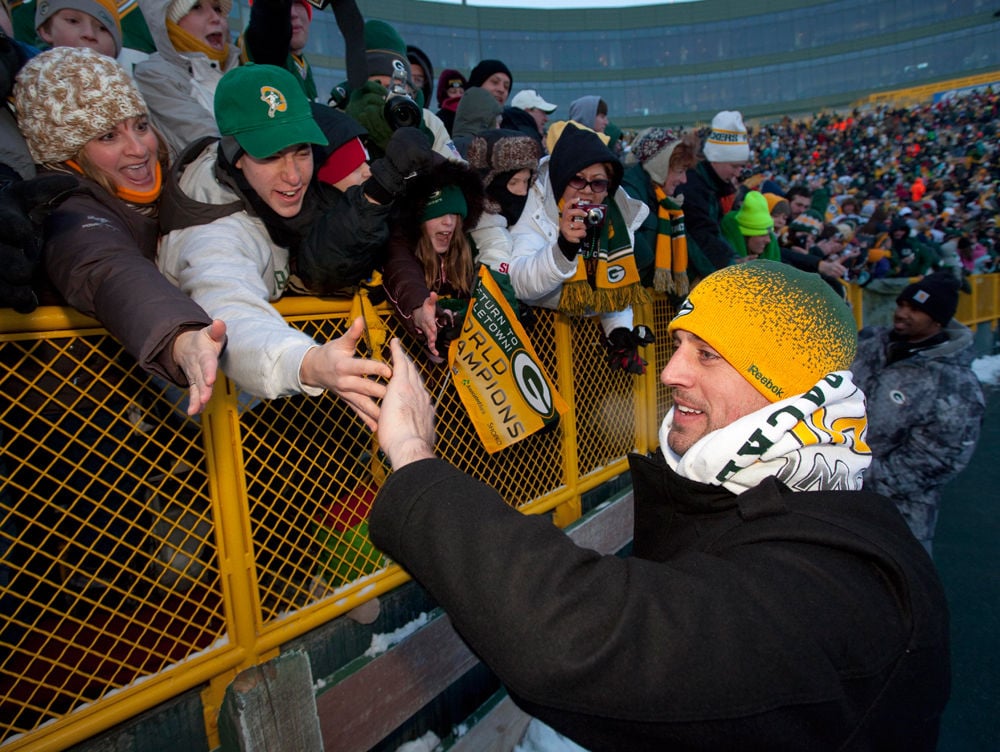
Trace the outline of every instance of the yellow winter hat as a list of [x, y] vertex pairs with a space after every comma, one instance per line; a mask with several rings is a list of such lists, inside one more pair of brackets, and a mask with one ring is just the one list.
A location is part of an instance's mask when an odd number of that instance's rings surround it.
[[850, 369], [855, 355], [857, 339], [856, 324], [847, 305], [818, 274], [801, 271], [781, 262], [757, 260], [723, 268], [707, 276], [693, 289], [668, 327], [668, 331], [681, 329], [696, 335], [712, 347], [768, 400], [774, 402], [806, 392], [828, 372]]

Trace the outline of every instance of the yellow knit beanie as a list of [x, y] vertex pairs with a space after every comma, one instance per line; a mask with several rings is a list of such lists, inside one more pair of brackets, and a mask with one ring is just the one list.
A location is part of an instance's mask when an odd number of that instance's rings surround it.
[[856, 324], [847, 305], [818, 274], [798, 270], [784, 263], [759, 260], [726, 267], [707, 276], [693, 289], [668, 328], [688, 331], [705, 341], [763, 395], [773, 402], [806, 392], [828, 372], [850, 369], [856, 350]]

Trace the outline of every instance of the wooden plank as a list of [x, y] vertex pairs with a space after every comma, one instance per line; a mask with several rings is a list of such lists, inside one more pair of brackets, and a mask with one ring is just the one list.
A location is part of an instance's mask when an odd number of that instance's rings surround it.
[[[369, 661], [321, 693], [316, 701], [322, 736], [326, 749], [341, 752], [365, 752], [415, 714], [432, 699], [479, 663], [456, 632], [447, 616], [440, 616], [383, 654]], [[592, 512], [566, 531], [580, 545], [604, 553], [615, 553], [631, 540], [633, 529], [633, 495], [629, 492]], [[506, 738], [507, 732], [518, 721], [516, 705], [510, 704], [513, 709], [505, 707], [493, 721], [481, 730], [483, 737], [497, 736]], [[490, 749], [490, 746], [468, 746], [467, 750]]]
[[634, 507], [632, 491], [628, 491], [617, 499], [595, 510], [567, 529], [567, 533], [578, 545], [607, 554], [616, 553], [632, 540], [634, 527]]
[[300, 651], [288, 651], [265, 663], [242, 671], [227, 688], [219, 716], [219, 729], [222, 752], [269, 752], [280, 749], [295, 750], [299, 752], [324, 752], [318, 717], [308, 655]]
[[468, 732], [457, 740], [450, 748], [449, 752], [509, 752], [515, 748], [521, 739], [532, 717], [525, 713], [508, 697], [504, 697], [488, 712], [472, 726]]
[[321, 694], [316, 701], [323, 741], [327, 749], [339, 752], [365, 752], [404, 722], [479, 662], [454, 631], [447, 617], [439, 617], [391, 649]]

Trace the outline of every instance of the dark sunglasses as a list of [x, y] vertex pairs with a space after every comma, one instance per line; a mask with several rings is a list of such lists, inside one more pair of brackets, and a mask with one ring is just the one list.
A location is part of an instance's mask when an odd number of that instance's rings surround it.
[[446, 88], [464, 88], [464, 83], [458, 79], [453, 80], [448, 80]]
[[576, 190], [583, 190], [589, 187], [594, 193], [602, 193], [607, 191], [610, 181], [604, 178], [600, 178], [589, 181], [578, 175], [571, 178], [568, 182], [569, 186]]

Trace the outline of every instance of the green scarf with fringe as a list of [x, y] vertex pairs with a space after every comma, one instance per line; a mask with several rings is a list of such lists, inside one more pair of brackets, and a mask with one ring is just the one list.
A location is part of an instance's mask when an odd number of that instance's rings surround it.
[[649, 301], [648, 293], [641, 284], [626, 223], [616, 203], [612, 200], [608, 203], [607, 220], [602, 228], [598, 248], [592, 258], [585, 258], [583, 254], [578, 255], [576, 272], [573, 277], [564, 283], [558, 309], [570, 315], [584, 315], [617, 311]]

